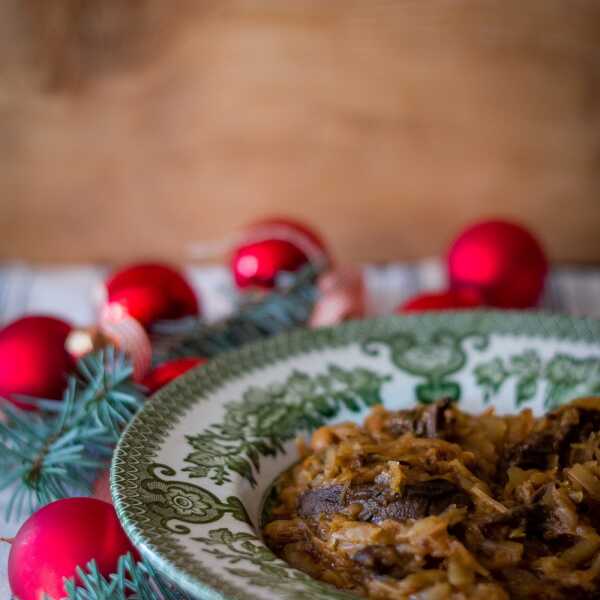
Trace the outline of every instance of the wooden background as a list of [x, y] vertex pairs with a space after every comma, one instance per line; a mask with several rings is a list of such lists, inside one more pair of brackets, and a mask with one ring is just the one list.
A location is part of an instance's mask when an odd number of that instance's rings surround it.
[[146, 255], [185, 260], [192, 241], [219, 239], [249, 220], [268, 214], [292, 215], [318, 224], [338, 254], [348, 260], [381, 260], [431, 255], [443, 251], [453, 234], [468, 221], [490, 215], [518, 218], [536, 230], [555, 261], [600, 262], [600, 3], [596, 0], [177, 0], [0, 0], [0, 259], [23, 258], [40, 261], [125, 260]]

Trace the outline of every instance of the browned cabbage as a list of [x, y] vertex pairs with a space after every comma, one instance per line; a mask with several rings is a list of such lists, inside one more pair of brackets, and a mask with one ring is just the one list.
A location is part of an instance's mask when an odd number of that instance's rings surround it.
[[407, 411], [390, 411], [380, 407], [374, 408], [362, 427], [349, 423], [324, 427], [314, 432], [309, 444], [302, 443], [304, 459], [277, 481], [277, 501], [263, 530], [267, 543], [282, 558], [315, 578], [375, 600], [564, 599], [600, 598], [600, 398], [584, 398], [536, 420], [528, 410], [513, 416], [496, 416], [491, 410], [477, 416], [466, 414], [447, 401]]

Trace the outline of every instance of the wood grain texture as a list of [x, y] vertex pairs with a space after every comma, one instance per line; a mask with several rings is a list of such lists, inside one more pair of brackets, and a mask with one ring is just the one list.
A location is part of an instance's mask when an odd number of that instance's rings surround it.
[[191, 241], [221, 238], [240, 225], [265, 214], [291, 215], [319, 224], [337, 254], [348, 260], [380, 260], [418, 257], [442, 252], [456, 231], [470, 221], [489, 215], [517, 218], [536, 229], [554, 260], [600, 262], [600, 3], [590, 0], [253, 0], [188, 1], [6, 0], [0, 4], [0, 258], [25, 258], [38, 261], [122, 260], [153, 255], [177, 260], [186, 258]]

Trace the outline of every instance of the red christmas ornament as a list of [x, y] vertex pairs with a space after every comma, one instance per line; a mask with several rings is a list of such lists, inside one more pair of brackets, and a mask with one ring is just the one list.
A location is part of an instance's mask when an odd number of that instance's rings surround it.
[[142, 380], [142, 385], [148, 389], [148, 393], [152, 394], [184, 373], [196, 366], [207, 363], [207, 359], [201, 358], [191, 357], [165, 362], [157, 367], [146, 377]]
[[0, 396], [6, 398], [19, 407], [29, 410], [35, 408], [17, 397], [20, 395], [51, 399], [60, 399], [64, 390], [69, 372], [74, 368], [75, 362], [64, 346], [72, 327], [63, 320], [45, 316], [29, 316], [13, 322], [0, 331]]
[[256, 223], [248, 227], [241, 243], [235, 251], [231, 261], [231, 268], [238, 288], [257, 287], [267, 289], [274, 287], [277, 275], [284, 271], [293, 272], [310, 262], [321, 266], [329, 261], [329, 256], [324, 243], [319, 236], [305, 225], [289, 219], [268, 219]]
[[101, 574], [106, 577], [116, 572], [119, 557], [129, 552], [138, 555], [122, 529], [112, 505], [93, 498], [69, 498], [56, 501], [40, 509], [27, 520], [13, 540], [8, 562], [9, 583], [13, 594], [21, 600], [38, 600], [44, 596], [52, 600], [58, 600], [65, 597], [63, 578], [76, 578], [76, 566], [84, 568], [90, 560], [94, 559]]
[[428, 293], [415, 296], [396, 309], [396, 313], [405, 313], [438, 310], [455, 309], [465, 309], [478, 307], [482, 306], [482, 299], [480, 294], [474, 289], [465, 288], [457, 290], [449, 290], [437, 293]]
[[127, 313], [147, 328], [158, 320], [175, 319], [199, 313], [199, 304], [194, 291], [180, 272], [167, 265], [156, 263], [143, 263], [129, 266], [113, 274], [105, 283], [108, 304], [116, 303], [123, 307]]
[[526, 308], [534, 306], [540, 298], [548, 268], [548, 263], [541, 245], [531, 232], [518, 224], [498, 220], [479, 223], [467, 229], [453, 242], [448, 255], [448, 270], [452, 288], [475, 287], [480, 291], [486, 304], [503, 308]]

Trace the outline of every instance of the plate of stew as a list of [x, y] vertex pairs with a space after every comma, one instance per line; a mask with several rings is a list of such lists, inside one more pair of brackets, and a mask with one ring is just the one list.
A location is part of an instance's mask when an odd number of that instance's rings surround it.
[[161, 573], [195, 598], [227, 600], [330, 600], [348, 598], [419, 600], [600, 598], [600, 322], [542, 313], [479, 310], [390, 317], [349, 323], [333, 328], [297, 331], [248, 346], [219, 357], [181, 377], [157, 393], [128, 427], [117, 449], [111, 471], [112, 494], [119, 517], [132, 540]]

